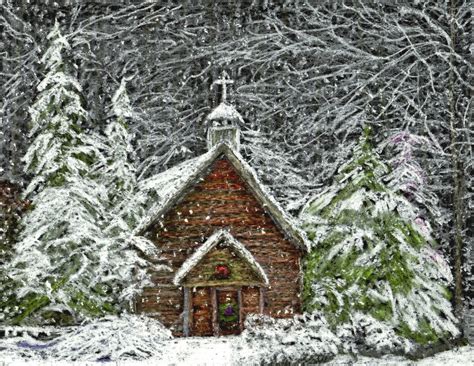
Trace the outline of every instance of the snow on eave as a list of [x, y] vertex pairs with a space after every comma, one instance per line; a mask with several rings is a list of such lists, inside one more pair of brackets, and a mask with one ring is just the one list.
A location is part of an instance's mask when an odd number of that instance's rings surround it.
[[[157, 191], [161, 199], [150, 210], [150, 212], [139, 224], [134, 231], [134, 235], [142, 235], [162, 217], [165, 213], [180, 197], [185, 189], [197, 179], [204, 168], [208, 166], [213, 159], [217, 146], [207, 153], [192, 159], [183, 162], [167, 170], [148, 179], [141, 184], [146, 192], [159, 183], [167, 188]], [[170, 178], [176, 177], [179, 172], [180, 177], [170, 184]]]
[[243, 118], [240, 113], [236, 110], [234, 106], [221, 102], [206, 118], [206, 120], [222, 120], [224, 119], [237, 120], [241, 122], [244, 122]]
[[[273, 219], [277, 225], [289, 238], [292, 243], [305, 252], [309, 252], [310, 244], [305, 233], [299, 229], [293, 219], [289, 216], [272, 196], [261, 182], [253, 169], [244, 159], [240, 154], [225, 142], [222, 142], [214, 147], [207, 153], [192, 160], [195, 162], [189, 170], [188, 174], [184, 174], [178, 183], [178, 187], [169, 191], [165, 196], [163, 201], [154, 209], [152, 214], [135, 230], [136, 235], [143, 235], [155, 224], [164, 217], [165, 213], [175, 205], [183, 196], [186, 191], [193, 186], [204, 170], [208, 168], [220, 155], [224, 154], [234, 166], [241, 177], [250, 187], [257, 198]], [[178, 166], [170, 169], [170, 171], [185, 165], [186, 161]]]
[[310, 243], [306, 236], [306, 233], [300, 229], [295, 221], [280, 205], [260, 180], [254, 170], [236, 150], [226, 144], [226, 155], [236, 168], [245, 182], [249, 184], [250, 188], [261, 202], [260, 202], [283, 232], [287, 234], [291, 242], [303, 251], [308, 252], [310, 247]]
[[215, 232], [187, 259], [176, 273], [173, 282], [178, 287], [184, 279], [189, 273], [204, 257], [208, 253], [220, 243], [228, 247], [233, 248], [240, 257], [247, 262], [263, 281], [265, 285], [269, 284], [268, 278], [263, 269], [250, 252], [246, 249], [244, 245], [238, 241], [226, 230], [221, 229]]

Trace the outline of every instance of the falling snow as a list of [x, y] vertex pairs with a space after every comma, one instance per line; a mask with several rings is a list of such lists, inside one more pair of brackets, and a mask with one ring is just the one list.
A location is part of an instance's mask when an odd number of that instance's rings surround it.
[[[472, 85], [471, 2], [416, 1], [398, 6], [386, 3], [255, 1], [250, 2], [165, 4], [158, 2], [33, 1], [26, 4], [8, 0], [1, 2], [2, 56], [0, 111], [0, 364], [57, 364], [110, 362], [120, 365], [182, 364], [263, 365], [325, 362], [329, 365], [474, 365], [473, 346], [455, 347], [474, 340], [474, 292], [472, 232], [469, 224], [472, 213], [472, 150], [471, 105]], [[137, 314], [137, 300], [146, 290], [157, 289], [157, 276], [171, 277], [169, 285], [181, 289], [183, 279], [217, 246], [225, 246], [255, 272], [267, 288], [281, 295], [271, 280], [277, 263], [286, 263], [287, 256], [277, 245], [264, 264], [213, 211], [221, 203], [213, 200], [205, 213], [200, 205], [183, 208], [171, 226], [166, 216], [190, 188], [203, 181], [213, 163], [223, 154], [285, 239], [295, 243], [299, 253], [295, 278], [284, 278], [297, 292], [301, 310], [292, 304], [269, 316], [270, 311], [246, 316], [242, 334], [218, 337], [175, 337], [158, 312], [149, 317]], [[196, 234], [187, 246], [167, 254], [149, 228], [157, 226], [171, 239], [175, 224], [190, 227], [197, 217], [211, 231]], [[152, 293], [151, 300], [179, 310], [181, 324], [188, 314], [163, 293]], [[266, 225], [254, 225], [255, 238], [275, 235]], [[445, 347], [453, 348], [414, 362], [407, 358]], [[246, 205], [247, 216], [261, 209]], [[274, 300], [256, 301], [265, 309]]]

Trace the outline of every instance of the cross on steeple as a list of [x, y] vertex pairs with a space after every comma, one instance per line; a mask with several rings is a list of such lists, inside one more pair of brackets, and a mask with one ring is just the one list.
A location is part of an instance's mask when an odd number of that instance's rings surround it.
[[222, 98], [221, 102], [223, 103], [226, 102], [227, 94], [227, 84], [233, 84], [234, 82], [229, 76], [226, 71], [223, 71], [222, 74], [221, 78], [214, 81], [213, 84], [221, 85], [222, 87]]

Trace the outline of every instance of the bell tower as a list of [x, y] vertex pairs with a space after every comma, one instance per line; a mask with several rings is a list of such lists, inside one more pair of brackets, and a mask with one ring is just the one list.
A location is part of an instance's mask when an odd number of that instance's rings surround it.
[[238, 151], [240, 147], [240, 131], [239, 124], [243, 122], [243, 118], [233, 105], [227, 103], [227, 85], [233, 84], [234, 82], [224, 70], [221, 77], [213, 82], [211, 89], [215, 85], [221, 86], [221, 96], [222, 96], [220, 104], [207, 116], [206, 121], [208, 126], [207, 135], [207, 143], [208, 149], [212, 149], [215, 146], [223, 142], [227, 142], [232, 148]]

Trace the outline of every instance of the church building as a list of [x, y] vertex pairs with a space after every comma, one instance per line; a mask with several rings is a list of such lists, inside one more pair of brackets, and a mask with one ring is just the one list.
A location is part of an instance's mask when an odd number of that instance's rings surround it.
[[278, 318], [290, 317], [301, 312], [302, 271], [301, 259], [308, 249], [305, 234], [297, 228], [292, 219], [279, 205], [260, 181], [255, 172], [239, 153], [240, 129], [243, 119], [234, 106], [227, 102], [227, 85], [232, 82], [225, 73], [222, 78], [214, 82], [222, 87], [222, 101], [207, 117], [207, 136], [208, 152], [178, 165], [152, 179], [149, 184], [160, 184], [163, 188], [160, 202], [156, 206], [148, 221], [140, 230], [140, 234], [151, 240], [160, 249], [165, 268], [151, 272], [154, 286], [145, 289], [136, 302], [136, 311], [156, 318], [171, 329], [175, 335], [190, 336], [216, 336], [238, 334], [243, 330], [246, 315], [252, 313], [264, 314]]

